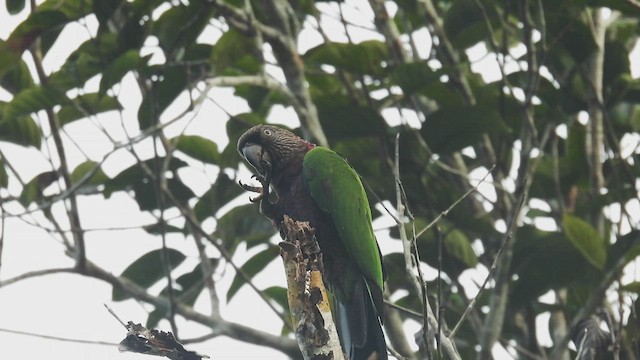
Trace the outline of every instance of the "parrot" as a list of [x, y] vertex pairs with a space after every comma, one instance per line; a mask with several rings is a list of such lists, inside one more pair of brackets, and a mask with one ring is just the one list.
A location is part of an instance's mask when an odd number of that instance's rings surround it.
[[[324, 272], [323, 278], [331, 295], [333, 315], [343, 349], [351, 360], [388, 359], [387, 348], [382, 328], [384, 272], [381, 254], [372, 226], [372, 218], [366, 193], [358, 175], [344, 157], [328, 148], [315, 145], [280, 127], [264, 124], [249, 128], [238, 140], [237, 148], [240, 155], [255, 171], [253, 177], [261, 183], [261, 187], [239, 183], [246, 190], [260, 194], [250, 201], [260, 203], [260, 212], [269, 219], [280, 229], [285, 215], [296, 221], [306, 221], [314, 228], [317, 241], [322, 255]], [[271, 188], [274, 193], [274, 200], [270, 200]]]

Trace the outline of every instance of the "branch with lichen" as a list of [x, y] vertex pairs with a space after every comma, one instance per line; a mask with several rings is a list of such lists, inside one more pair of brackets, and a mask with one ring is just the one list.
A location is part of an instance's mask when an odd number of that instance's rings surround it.
[[305, 360], [316, 359], [332, 359], [339, 360], [345, 358], [340, 343], [322, 277], [322, 255], [315, 239], [314, 229], [309, 226], [308, 222], [302, 222], [294, 221], [285, 215], [283, 226], [284, 241], [280, 243], [282, 259], [284, 263], [288, 290], [288, 301], [295, 335]]

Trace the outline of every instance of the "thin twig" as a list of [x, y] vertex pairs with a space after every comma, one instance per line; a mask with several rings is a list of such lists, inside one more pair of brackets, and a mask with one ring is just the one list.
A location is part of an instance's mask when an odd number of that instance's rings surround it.
[[423, 314], [410, 309], [403, 307], [385, 299], [384, 304], [392, 308], [396, 309], [415, 319], [416, 320], [422, 320]]
[[[68, 195], [68, 206], [65, 204], [67, 215], [72, 232], [73, 244], [75, 255], [75, 260], [77, 268], [81, 271], [84, 269], [86, 260], [84, 234], [80, 223], [79, 210], [76, 197], [73, 192]], [[65, 149], [60, 132], [61, 127], [56, 115], [51, 107], [47, 107], [45, 111], [59, 161], [59, 168], [66, 190], [73, 187]], [[44, 70], [42, 63], [43, 56], [40, 47], [40, 43], [38, 40], [31, 51], [32, 56], [38, 77], [41, 84], [47, 85], [49, 79]], [[31, 9], [32, 13], [36, 9]]]
[[461, 325], [475, 305], [478, 299], [486, 289], [486, 286], [496, 270], [498, 262], [504, 249], [506, 248], [512, 237], [520, 216], [519, 216], [524, 205], [526, 197], [526, 192], [523, 192], [516, 208], [513, 212], [513, 217], [511, 218], [511, 222], [503, 240], [502, 244], [497, 253], [486, 277], [479, 289], [477, 294], [471, 301], [449, 335], [452, 340]]
[[53, 268], [51, 269], [47, 269], [28, 272], [6, 280], [0, 281], [0, 288], [31, 278], [47, 275], [58, 273], [75, 273], [74, 268]]
[[96, 345], [109, 346], [116, 346], [119, 344], [109, 342], [88, 340], [78, 339], [66, 338], [55, 336], [34, 333], [16, 330], [0, 328], [0, 332], [33, 337], [44, 339], [76, 343]]
[[[425, 294], [426, 290], [425, 283], [419, 272], [416, 277], [413, 270], [413, 266], [419, 267], [418, 257], [413, 257], [411, 253], [414, 248], [407, 236], [404, 222], [400, 221], [398, 224], [400, 235], [403, 245], [407, 275], [415, 288], [417, 294], [423, 294], [423, 308], [424, 312], [423, 317], [425, 332], [428, 326], [436, 330], [438, 322], [428, 302], [428, 299]], [[400, 181], [399, 158], [399, 134], [396, 139], [394, 175], [396, 179], [396, 185], [397, 209], [400, 219], [404, 218], [405, 208], [403, 201], [402, 185]], [[448, 337], [440, 335], [443, 348], [451, 359], [461, 359], [455, 344]], [[427, 350], [427, 358], [431, 357], [428, 350], [428, 341], [425, 341], [425, 347]], [[415, 229], [413, 229], [413, 234], [414, 244], [416, 238]]]
[[[168, 141], [160, 133], [152, 138], [153, 144], [156, 174], [154, 183], [157, 203], [160, 213], [159, 221], [162, 247], [162, 263], [167, 283], [167, 291], [170, 305], [168, 318], [174, 337], [179, 340], [177, 323], [175, 319], [176, 315], [175, 305], [176, 301], [173, 280], [171, 274], [172, 270], [169, 259], [166, 235], [165, 208], [165, 190], [168, 190], [166, 175], [172, 157], [172, 153], [173, 148], [168, 145]], [[157, 150], [156, 141], [159, 137], [164, 146], [166, 154], [163, 160], [160, 158]]]
[[104, 306], [107, 310], [121, 325], [127, 329], [128, 329], [128, 327], [117, 315], [107, 304], [103, 304]]
[[480, 180], [477, 185], [470, 189], [453, 203], [451, 206], [442, 212], [432, 221], [423, 229], [416, 234], [416, 237], [419, 237], [427, 231], [433, 226], [441, 220], [441, 218], [448, 215], [448, 213], [473, 192], [477, 191], [478, 188], [485, 180], [491, 173], [496, 166], [495, 163]]

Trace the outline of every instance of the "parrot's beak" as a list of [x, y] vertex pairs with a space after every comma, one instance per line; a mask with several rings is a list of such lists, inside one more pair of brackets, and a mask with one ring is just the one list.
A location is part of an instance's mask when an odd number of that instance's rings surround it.
[[266, 151], [259, 145], [251, 143], [247, 143], [242, 149], [242, 153], [244, 157], [256, 170], [260, 175], [267, 176], [271, 169], [271, 159], [267, 151]]

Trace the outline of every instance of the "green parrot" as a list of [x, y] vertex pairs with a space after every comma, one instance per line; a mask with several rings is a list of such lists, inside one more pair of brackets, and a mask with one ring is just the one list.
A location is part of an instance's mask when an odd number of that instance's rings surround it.
[[[260, 193], [252, 202], [260, 202], [260, 211], [280, 229], [284, 214], [297, 221], [308, 221], [315, 230], [317, 240], [323, 256], [324, 279], [333, 297], [333, 313], [342, 345], [351, 360], [387, 359], [387, 349], [382, 327], [383, 303], [383, 269], [380, 251], [372, 227], [371, 214], [367, 197], [359, 177], [356, 172], [341, 155], [329, 149], [317, 146], [300, 138], [288, 130], [268, 125], [258, 125], [245, 132], [239, 139], [237, 148], [242, 157], [255, 169], [254, 177], [261, 182], [262, 187], [253, 187], [239, 183], [244, 189]], [[272, 188], [277, 199], [273, 203], [269, 197]]]

